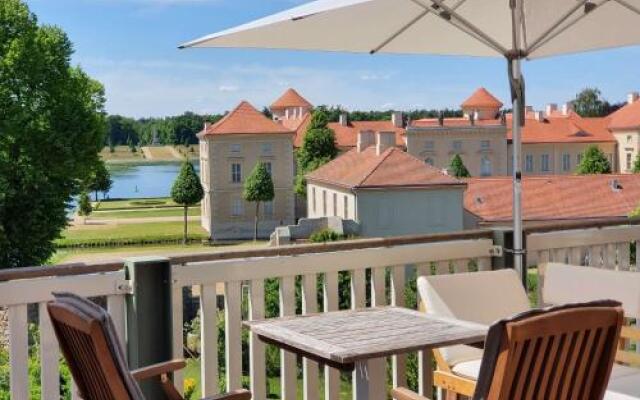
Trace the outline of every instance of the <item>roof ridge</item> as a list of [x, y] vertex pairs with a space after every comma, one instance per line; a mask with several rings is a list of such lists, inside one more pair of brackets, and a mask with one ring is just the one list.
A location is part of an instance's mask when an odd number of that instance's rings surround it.
[[381, 159], [374, 167], [363, 179], [358, 182], [358, 186], [364, 183], [382, 164], [394, 151], [396, 147], [391, 147], [384, 152], [388, 153], [381, 158]]

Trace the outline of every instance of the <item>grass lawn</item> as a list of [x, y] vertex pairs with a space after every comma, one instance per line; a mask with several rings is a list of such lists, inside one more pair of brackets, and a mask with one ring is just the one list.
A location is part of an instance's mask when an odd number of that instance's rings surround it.
[[[166, 240], [181, 239], [183, 230], [183, 222], [150, 222], [148, 223], [113, 225], [79, 225], [65, 230], [62, 235], [62, 238], [57, 240], [58, 245], [64, 245], [113, 241], [138, 240]], [[208, 236], [207, 232], [201, 227], [199, 221], [190, 221], [188, 225], [189, 237], [195, 239], [206, 239]]]
[[[200, 383], [200, 359], [187, 359], [187, 365], [184, 371], [184, 380], [191, 379], [196, 383], [196, 387], [195, 391], [191, 397], [192, 400], [201, 398]], [[267, 398], [272, 399], [281, 399], [280, 382], [280, 378], [267, 378]], [[352, 399], [351, 388], [351, 382], [341, 378], [340, 397], [341, 400], [348, 400]], [[303, 400], [303, 379], [298, 379], [297, 399]], [[324, 392], [323, 388], [324, 382], [321, 372], [319, 381], [318, 390], [320, 395], [319, 398], [324, 400]], [[250, 377], [246, 376], [243, 376], [243, 382], [248, 383]], [[224, 376], [221, 370], [221, 377], [220, 381], [224, 381]]]
[[109, 147], [105, 147], [100, 153], [101, 158], [106, 162], [123, 162], [132, 161], [137, 162], [144, 161], [143, 155], [139, 149], [136, 153], [132, 153], [128, 146], [115, 146], [113, 154]]
[[118, 210], [147, 208], [180, 207], [181, 206], [172, 201], [171, 198], [141, 198], [137, 199], [123, 199], [105, 200], [101, 201], [96, 205], [94, 202], [94, 209], [97, 211]]
[[[129, 210], [103, 211], [100, 209], [91, 214], [90, 219], [116, 219], [139, 218], [171, 217], [182, 217], [184, 212], [183, 207], [166, 207], [164, 208], [145, 208]], [[200, 216], [201, 210], [199, 206], [188, 208], [188, 216]]]

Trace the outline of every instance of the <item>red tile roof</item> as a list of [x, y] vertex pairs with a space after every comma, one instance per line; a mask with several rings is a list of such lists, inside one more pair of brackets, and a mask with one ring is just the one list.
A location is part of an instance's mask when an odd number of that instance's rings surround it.
[[462, 108], [501, 108], [504, 104], [494, 96], [488, 91], [485, 88], [481, 87], [474, 92], [469, 98], [462, 103]]
[[230, 134], [280, 134], [294, 134], [294, 131], [282, 125], [277, 123], [266, 117], [249, 103], [243, 100], [237, 107], [216, 123], [209, 126], [206, 130], [199, 133], [199, 136]]
[[293, 88], [289, 88], [288, 90], [271, 105], [271, 109], [280, 109], [290, 107], [300, 107], [311, 108], [313, 105], [304, 98]]
[[[609, 217], [625, 217], [640, 205], [640, 175], [597, 175], [577, 176], [549, 176], [523, 177], [523, 219], [527, 221], [543, 221], [604, 218]], [[464, 208], [487, 222], [507, 222], [512, 220], [512, 184], [511, 177], [493, 177], [467, 179], [468, 186], [464, 199]], [[622, 188], [618, 190], [612, 189], [612, 180], [618, 181]]]
[[427, 165], [422, 161], [394, 147], [388, 149], [381, 154], [377, 156], [375, 146], [370, 146], [360, 153], [355, 148], [307, 175], [307, 180], [311, 182], [325, 183], [348, 188], [391, 188], [424, 187], [444, 185], [464, 185], [464, 183], [450, 176], [445, 175], [438, 169]]
[[[615, 142], [615, 138], [607, 127], [609, 123], [607, 118], [582, 118], [577, 114], [572, 112], [568, 115], [548, 117], [540, 121], [533, 118], [527, 118], [522, 131], [522, 142], [526, 144], [537, 143], [583, 143], [606, 142]], [[507, 115], [507, 139], [512, 140], [511, 123], [511, 115]]]
[[405, 129], [401, 128], [395, 127], [391, 121], [350, 121], [345, 127], [339, 123], [329, 123], [329, 127], [334, 131], [338, 147], [345, 148], [357, 146], [357, 137], [359, 132], [369, 130], [377, 132], [383, 131], [386, 132], [396, 132], [396, 146], [404, 146], [405, 142], [404, 137]]
[[636, 100], [635, 102], [626, 105], [609, 116], [610, 121], [609, 128], [613, 130], [630, 129], [635, 129], [640, 128], [640, 100]]

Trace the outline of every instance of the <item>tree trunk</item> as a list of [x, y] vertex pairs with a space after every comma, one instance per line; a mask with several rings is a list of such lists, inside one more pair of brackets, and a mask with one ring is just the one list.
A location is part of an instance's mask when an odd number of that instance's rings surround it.
[[99, 201], [98, 194], [98, 190], [96, 190], [95, 193], [95, 202], [97, 203]]
[[188, 207], [186, 204], [184, 207], [184, 228], [183, 245], [186, 245], [187, 243], [188, 231]]
[[255, 218], [254, 223], [254, 242], [258, 241], [257, 240], [258, 232], [258, 228], [259, 210], [259, 206], [260, 202], [256, 202]]

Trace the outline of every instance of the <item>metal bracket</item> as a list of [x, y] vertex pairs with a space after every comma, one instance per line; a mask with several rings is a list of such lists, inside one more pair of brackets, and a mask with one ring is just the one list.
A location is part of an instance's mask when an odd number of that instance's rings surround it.
[[503, 255], [503, 250], [502, 246], [496, 245], [495, 245], [489, 250], [490, 256], [495, 257], [502, 257]]
[[133, 281], [129, 280], [122, 280], [116, 282], [116, 293], [119, 294], [132, 294], [133, 292], [133, 287], [131, 282]]

